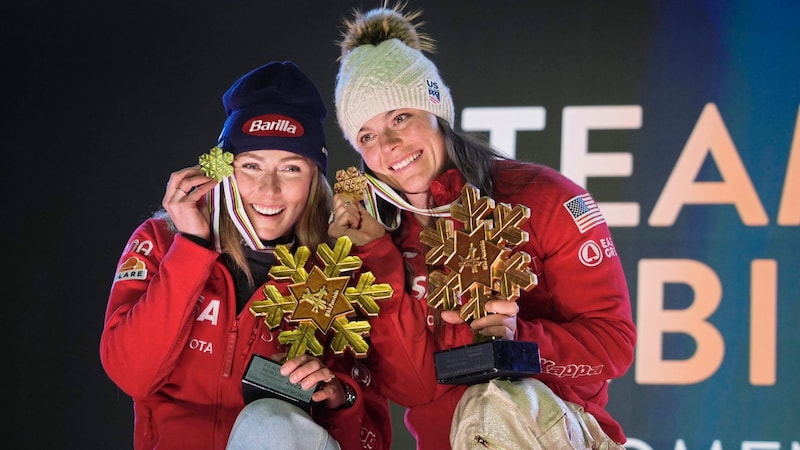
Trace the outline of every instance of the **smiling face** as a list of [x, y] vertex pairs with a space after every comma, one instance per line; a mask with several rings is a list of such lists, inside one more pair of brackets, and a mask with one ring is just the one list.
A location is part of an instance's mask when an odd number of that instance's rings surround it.
[[313, 178], [317, 173], [317, 166], [308, 159], [291, 152], [282, 150], [257, 150], [242, 153], [236, 156], [233, 164], [235, 178], [245, 211], [259, 238], [265, 242], [287, 235], [291, 232], [306, 206]]
[[413, 109], [399, 109], [376, 115], [363, 125], [356, 137], [356, 146], [366, 165], [374, 172], [377, 177], [405, 195], [411, 204], [418, 207], [427, 207], [427, 196], [432, 180], [444, 171], [448, 164], [443, 133], [438, 125], [436, 116], [423, 110]]

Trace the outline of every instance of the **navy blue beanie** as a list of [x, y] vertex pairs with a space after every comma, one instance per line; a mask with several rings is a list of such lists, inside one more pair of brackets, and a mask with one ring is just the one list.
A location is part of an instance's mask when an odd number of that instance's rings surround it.
[[235, 155], [246, 151], [272, 149], [289, 151], [308, 158], [318, 165], [324, 175], [327, 171], [327, 152], [323, 124], [328, 111], [315, 84], [292, 61], [271, 62], [244, 75], [233, 84], [221, 98], [228, 117], [219, 136], [218, 146]]

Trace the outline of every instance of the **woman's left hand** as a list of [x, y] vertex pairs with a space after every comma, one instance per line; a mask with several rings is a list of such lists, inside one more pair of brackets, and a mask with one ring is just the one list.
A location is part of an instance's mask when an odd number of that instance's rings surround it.
[[[470, 322], [470, 326], [474, 331], [483, 336], [493, 336], [511, 340], [515, 338], [517, 326], [517, 315], [519, 311], [519, 306], [515, 301], [497, 300], [491, 300], [486, 303], [485, 307], [488, 314], [485, 316]], [[447, 310], [441, 312], [441, 317], [443, 321], [453, 324], [464, 323], [457, 310]]]
[[319, 403], [320, 401], [327, 409], [334, 409], [344, 404], [346, 400], [344, 389], [341, 382], [336, 378], [334, 372], [330, 369], [317, 358], [309, 355], [303, 354], [296, 357], [283, 363], [280, 369], [281, 374], [288, 377], [291, 382], [299, 385], [305, 390], [313, 389], [319, 383], [323, 383], [320, 389], [316, 391], [312, 394], [312, 400]]

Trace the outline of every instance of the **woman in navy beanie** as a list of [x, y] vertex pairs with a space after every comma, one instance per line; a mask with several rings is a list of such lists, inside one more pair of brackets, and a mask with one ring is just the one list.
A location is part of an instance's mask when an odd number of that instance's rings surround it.
[[[311, 398], [310, 413], [279, 399], [255, 399], [245, 406], [241, 380], [253, 354], [279, 359], [287, 352], [277, 339], [281, 329], [272, 330], [250, 310], [254, 301], [263, 300], [269, 270], [276, 262], [273, 251], [281, 243], [292, 250], [304, 245], [314, 253], [318, 245], [328, 242], [327, 219], [331, 209], [332, 191], [326, 180], [327, 152], [322, 124], [328, 111], [314, 83], [292, 62], [271, 62], [248, 73], [235, 82], [222, 98], [227, 117], [215, 149], [203, 158], [231, 156], [231, 173], [215, 173], [198, 164], [171, 173], [160, 211], [137, 227], [123, 249], [110, 293], [100, 347], [101, 360], [109, 377], [134, 400], [134, 449], [216, 449], [235, 448], [360, 449], [366, 435], [371, 448], [389, 448], [392, 439], [387, 401], [376, 394], [368, 381], [351, 377], [362, 366], [347, 354], [341, 357], [300, 355], [283, 363], [279, 373], [306, 390], [317, 388]], [[236, 421], [235, 439], [230, 437]]]

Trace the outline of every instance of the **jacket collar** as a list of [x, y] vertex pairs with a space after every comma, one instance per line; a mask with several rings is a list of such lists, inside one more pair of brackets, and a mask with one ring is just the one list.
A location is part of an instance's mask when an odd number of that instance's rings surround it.
[[434, 206], [438, 206], [450, 204], [458, 198], [461, 194], [461, 190], [465, 183], [464, 176], [455, 168], [451, 168], [444, 172], [432, 181], [430, 191], [434, 202]]

